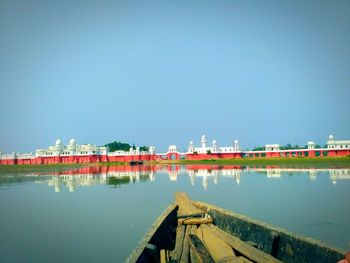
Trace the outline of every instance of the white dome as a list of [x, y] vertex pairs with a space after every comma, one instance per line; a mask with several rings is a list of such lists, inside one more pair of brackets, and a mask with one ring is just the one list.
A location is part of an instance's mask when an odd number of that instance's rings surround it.
[[71, 139], [69, 142], [70, 145], [75, 145], [76, 144], [76, 140], [75, 139]]
[[190, 144], [193, 145], [193, 141], [191, 139]]
[[334, 136], [333, 135], [329, 135], [329, 140], [334, 140]]
[[62, 143], [60, 139], [57, 139], [55, 144], [57, 145], [61, 145]]
[[216, 140], [214, 140], [213, 139], [212, 144], [216, 144]]
[[206, 141], [206, 136], [204, 135], [202, 135], [201, 140], [202, 143], [205, 143]]
[[170, 150], [168, 151], [174, 150], [172, 151], [176, 151], [177, 147], [174, 145], [170, 145], [168, 149]]
[[236, 144], [238, 144], [239, 141], [237, 139], [233, 142]]

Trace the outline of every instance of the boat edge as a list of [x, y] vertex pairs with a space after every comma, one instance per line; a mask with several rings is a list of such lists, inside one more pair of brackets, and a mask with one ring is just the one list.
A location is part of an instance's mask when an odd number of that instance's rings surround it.
[[[333, 246], [326, 243], [322, 241], [309, 237], [294, 233], [284, 228], [272, 225], [249, 217], [238, 213], [203, 202], [199, 201], [194, 201], [193, 204], [199, 208], [202, 209], [210, 214], [210, 211], [217, 211], [224, 214], [234, 217], [238, 219], [249, 223], [250, 224], [258, 226], [267, 229], [272, 231], [270, 232], [282, 233], [296, 239], [318, 247], [327, 250], [343, 255], [345, 255], [346, 251], [344, 249]], [[224, 231], [229, 232], [228, 229], [223, 229]], [[217, 226], [221, 228], [218, 224]], [[216, 223], [214, 218], [215, 225]], [[235, 233], [230, 233], [233, 234]]]
[[167, 217], [171, 215], [172, 212], [177, 209], [177, 205], [175, 204], [170, 204], [165, 210], [157, 219], [153, 225], [149, 228], [147, 232], [141, 240], [136, 248], [133, 250], [125, 261], [125, 263], [136, 263], [140, 257], [144, 250], [146, 246], [151, 240], [152, 238], [160, 227]]

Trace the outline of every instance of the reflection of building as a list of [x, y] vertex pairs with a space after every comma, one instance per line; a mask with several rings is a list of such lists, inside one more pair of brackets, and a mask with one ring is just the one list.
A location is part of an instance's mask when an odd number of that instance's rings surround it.
[[292, 175], [296, 173], [301, 173], [309, 176], [310, 180], [315, 181], [318, 173], [328, 174], [332, 183], [335, 184], [340, 180], [350, 180], [350, 169], [320, 169], [314, 168], [310, 169], [296, 168], [280, 168], [276, 167], [262, 168], [244, 168], [236, 166], [191, 165], [181, 166], [177, 165], [157, 166], [146, 165], [136, 166], [90, 166], [72, 170], [59, 172], [53, 172], [49, 174], [32, 173], [16, 176], [0, 176], [0, 185], [27, 181], [31, 181], [41, 183], [45, 183], [54, 188], [55, 192], [59, 192], [66, 188], [70, 193], [81, 187], [86, 187], [101, 184], [107, 184], [117, 187], [131, 183], [150, 181], [155, 181], [157, 172], [167, 175], [170, 181], [176, 181], [178, 177], [188, 175], [190, 185], [195, 185], [196, 181], [202, 185], [205, 190], [212, 184], [216, 185], [220, 184], [220, 180], [227, 178], [233, 181], [239, 186], [246, 173], [260, 173], [267, 178], [283, 178], [284, 174]]
[[280, 178], [281, 176], [281, 169], [277, 168], [273, 168], [275, 169], [266, 169], [266, 172], [267, 178]]
[[330, 178], [333, 184], [336, 184], [337, 180], [349, 180], [350, 178], [350, 169], [331, 169], [330, 171], [329, 169], [330, 177]]
[[191, 184], [194, 185], [195, 183], [195, 178], [202, 178], [202, 184], [204, 189], [207, 190], [209, 183], [209, 179], [213, 180], [214, 185], [217, 185], [219, 183], [219, 179], [221, 176], [224, 177], [229, 177], [234, 178], [237, 184], [240, 184], [240, 180], [242, 172], [242, 169], [238, 168], [214, 168], [209, 165], [189, 165], [188, 164], [186, 173], [187, 172], [190, 178]]
[[76, 174], [74, 175], [57, 175], [53, 176], [47, 181], [48, 185], [54, 187], [55, 191], [56, 192], [60, 192], [62, 189], [62, 187], [67, 187], [69, 192], [74, 192], [76, 188], [80, 186], [84, 186], [86, 187], [101, 184], [106, 184], [106, 177], [102, 175], [84, 174]]
[[323, 173], [329, 173], [330, 178], [333, 184], [336, 184], [337, 179], [338, 180], [345, 180], [350, 179], [350, 169], [330, 169], [318, 168], [320, 169], [314, 168], [248, 168], [243, 172], [257, 172], [266, 173], [268, 179], [269, 178], [279, 178], [281, 177], [283, 173], [308, 173], [309, 175], [310, 180], [315, 181], [317, 178], [317, 174], [322, 172]]
[[315, 169], [310, 169], [309, 172], [309, 177], [311, 181], [315, 181], [317, 178], [317, 173]]
[[[86, 186], [84, 187], [91, 186], [101, 184], [109, 184], [116, 185], [143, 181], [146, 180], [154, 181], [155, 179], [154, 171], [155, 171], [154, 167], [148, 166], [95, 166], [97, 167], [92, 166], [73, 170], [53, 173], [54, 174], [50, 176], [46, 176], [47, 182], [49, 186], [53, 186], [55, 188], [55, 192], [60, 192], [62, 189], [62, 187], [67, 187], [69, 192], [74, 192], [77, 187]], [[39, 178], [43, 176], [38, 176]]]
[[176, 171], [168, 171], [169, 179], [171, 181], [177, 181], [178, 172]]
[[230, 177], [234, 178], [237, 184], [241, 184], [240, 183], [241, 176], [243, 171], [240, 169], [225, 169], [221, 170], [221, 175], [224, 177]]

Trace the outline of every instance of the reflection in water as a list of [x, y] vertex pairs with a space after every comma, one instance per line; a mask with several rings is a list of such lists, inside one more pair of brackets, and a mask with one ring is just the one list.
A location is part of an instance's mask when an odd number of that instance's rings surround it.
[[211, 181], [215, 185], [219, 184], [220, 178], [232, 178], [237, 185], [239, 185], [244, 174], [255, 173], [265, 174], [267, 178], [276, 179], [280, 178], [285, 175], [291, 176], [296, 173], [307, 173], [311, 181], [316, 181], [319, 173], [328, 173], [332, 184], [336, 184], [338, 180], [345, 180], [350, 179], [350, 169], [328, 169], [280, 168], [276, 167], [262, 168], [255, 168], [235, 166], [192, 165], [181, 166], [179, 165], [156, 166], [150, 165], [142, 165], [140, 166], [114, 166], [86, 167], [72, 170], [42, 174], [40, 173], [30, 173], [18, 175], [4, 175], [0, 176], [0, 186], [15, 183], [20, 183], [33, 181], [37, 183], [45, 183], [54, 188], [54, 192], [60, 192], [63, 188], [67, 188], [69, 192], [74, 192], [77, 187], [83, 187], [103, 184], [118, 187], [126, 184], [143, 182], [156, 180], [156, 173], [160, 176], [165, 173], [168, 175], [170, 181], [177, 181], [179, 175], [188, 175], [190, 184], [194, 186], [196, 182], [196, 178], [201, 178], [203, 188], [207, 189]]

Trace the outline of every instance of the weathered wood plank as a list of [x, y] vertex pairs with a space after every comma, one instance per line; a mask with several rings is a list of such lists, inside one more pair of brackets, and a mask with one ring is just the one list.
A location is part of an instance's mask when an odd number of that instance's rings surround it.
[[203, 226], [205, 225], [202, 225], [198, 227], [197, 234], [201, 240], [202, 240], [208, 251], [210, 253], [216, 263], [217, 262], [223, 260], [226, 258], [236, 258], [234, 253], [232, 247], [230, 246], [220, 238], [216, 235], [214, 234], [210, 228], [206, 227]]
[[204, 212], [192, 204], [192, 201], [186, 193], [181, 192], [177, 192], [175, 195], [175, 203], [179, 206], [178, 213], [178, 218], [184, 217], [191, 216], [193, 215], [198, 216], [198, 214], [204, 214]]
[[212, 233], [223, 240], [225, 242], [241, 254], [251, 260], [259, 263], [259, 262], [263, 263], [264, 262], [282, 262], [268, 254], [265, 253], [257, 249], [236, 237], [211, 224], [209, 225], [202, 225], [201, 227], [204, 229], [208, 229], [212, 230]]
[[166, 263], [166, 254], [165, 249], [161, 249], [163, 250], [160, 250], [160, 263]]
[[241, 256], [237, 257], [231, 257], [223, 258], [222, 260], [215, 262], [218, 263], [249, 263], [253, 262]]
[[[196, 256], [195, 255], [194, 251], [191, 247], [190, 245], [190, 262], [193, 263], [197, 263], [199, 262]], [[190, 233], [188, 234], [197, 235], [197, 226], [195, 225], [191, 225], [190, 228]]]
[[172, 253], [172, 262], [173, 260], [176, 262], [180, 260], [181, 258], [183, 247], [185, 232], [186, 225], [180, 225], [177, 227], [176, 234], [176, 240], [175, 247]]
[[184, 238], [183, 249], [180, 261], [181, 263], [185, 263], [189, 262], [190, 257], [190, 253], [189, 236], [190, 232], [191, 234], [192, 228], [195, 226], [190, 225], [188, 226], [186, 226], [185, 236]]
[[194, 260], [193, 262], [208, 263], [213, 263], [215, 262], [207, 250], [205, 246], [199, 238], [195, 235], [190, 234], [189, 237], [190, 249], [191, 247], [192, 254], [191, 261], [193, 256]]
[[188, 218], [178, 219], [178, 224], [189, 225], [196, 225], [212, 223], [213, 221], [213, 219], [209, 217], [207, 218]]

